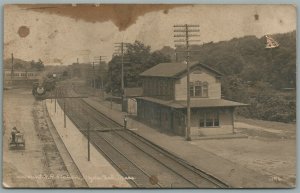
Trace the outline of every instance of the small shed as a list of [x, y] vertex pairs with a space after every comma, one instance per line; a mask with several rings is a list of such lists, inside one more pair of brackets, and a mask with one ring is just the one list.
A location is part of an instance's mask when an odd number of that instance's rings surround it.
[[143, 95], [143, 91], [142, 87], [134, 87], [132, 88], [125, 88], [124, 91], [125, 100], [123, 101], [126, 103], [125, 106], [126, 112], [133, 115], [137, 115], [137, 102], [135, 98]]

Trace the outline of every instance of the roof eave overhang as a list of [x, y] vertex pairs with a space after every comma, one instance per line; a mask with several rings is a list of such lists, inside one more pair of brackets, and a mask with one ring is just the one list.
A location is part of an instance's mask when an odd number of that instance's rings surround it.
[[[205, 109], [203, 108], [230, 108], [241, 107], [245, 107], [250, 105], [227, 105], [221, 106], [221, 105], [219, 106], [192, 106], [191, 109], [201, 108]], [[176, 107], [174, 106], [171, 108], [182, 109], [188, 108], [186, 106], [178, 107], [177, 105]]]

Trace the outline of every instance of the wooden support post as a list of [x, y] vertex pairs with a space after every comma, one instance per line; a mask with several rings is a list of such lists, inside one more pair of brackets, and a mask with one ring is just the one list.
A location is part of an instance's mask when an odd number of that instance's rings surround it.
[[12, 52], [11, 57], [11, 64], [12, 62], [11, 71], [11, 83], [13, 86], [14, 78], [14, 57]]
[[57, 97], [57, 89], [55, 89], [55, 112], [56, 114], [56, 109]]
[[113, 106], [112, 101], [113, 94], [112, 81], [112, 76], [113, 76], [112, 72], [112, 68], [111, 66], [110, 80], [110, 95], [111, 93], [110, 100], [110, 108], [112, 109]]
[[235, 127], [234, 120], [235, 122], [234, 118], [235, 120], [234, 115], [234, 106], [231, 110], [232, 118], [232, 133], [235, 134]]
[[64, 128], [66, 128], [66, 111], [65, 102], [65, 98], [64, 101], [63, 107], [64, 109], [63, 108], [64, 114]]
[[112, 110], [112, 95], [110, 98], [110, 107]]
[[124, 129], [127, 129], [127, 116], [125, 114], [124, 119]]
[[88, 122], [87, 128], [87, 132], [88, 146], [88, 161], [90, 161], [90, 123]]
[[186, 48], [187, 54], [186, 58], [187, 72], [187, 105], [187, 118], [186, 139], [187, 141], [191, 141], [191, 137], [190, 136], [191, 130], [190, 123], [191, 115], [190, 110], [191, 112], [190, 103], [190, 68], [189, 64], [190, 60], [189, 49], [189, 31], [187, 23], [185, 26], [186, 38]]

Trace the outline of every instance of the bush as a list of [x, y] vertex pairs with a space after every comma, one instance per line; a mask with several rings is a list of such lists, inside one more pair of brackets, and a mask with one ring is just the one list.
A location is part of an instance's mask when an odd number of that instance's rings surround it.
[[238, 108], [236, 112], [237, 114], [248, 118], [252, 118], [272, 121], [285, 122], [290, 122], [295, 121], [296, 117], [296, 98], [286, 97], [270, 93], [268, 94], [264, 93], [264, 95], [260, 94], [255, 97], [252, 97], [249, 101], [248, 105], [249, 104], [251, 106], [240, 108]]

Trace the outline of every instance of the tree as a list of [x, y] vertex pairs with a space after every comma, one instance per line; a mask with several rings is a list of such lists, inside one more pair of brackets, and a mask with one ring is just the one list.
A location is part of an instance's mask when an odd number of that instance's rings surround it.
[[96, 87], [98, 88], [102, 88], [102, 86], [104, 86], [107, 82], [107, 73], [108, 75], [106, 65], [107, 65], [106, 62], [100, 62], [102, 63], [95, 66], [96, 76]]
[[[160, 63], [165, 62], [170, 62], [170, 57], [165, 55], [159, 51], [151, 52], [151, 47], [146, 45], [140, 41], [136, 41], [132, 44], [129, 44], [124, 55], [124, 61], [126, 61], [124, 64], [124, 83], [125, 87], [134, 87], [141, 86], [141, 80], [139, 74], [148, 69]], [[111, 77], [112, 83], [107, 85], [107, 91], [113, 90], [115, 94], [121, 94], [121, 56], [113, 56], [112, 60], [107, 64], [109, 65], [108, 76]]]
[[40, 58], [36, 63], [33, 59], [31, 62], [31, 68], [34, 69], [39, 70], [37, 71], [42, 71], [44, 68], [44, 64]]
[[64, 70], [62, 76], [67, 77], [68, 75], [68, 71]]

